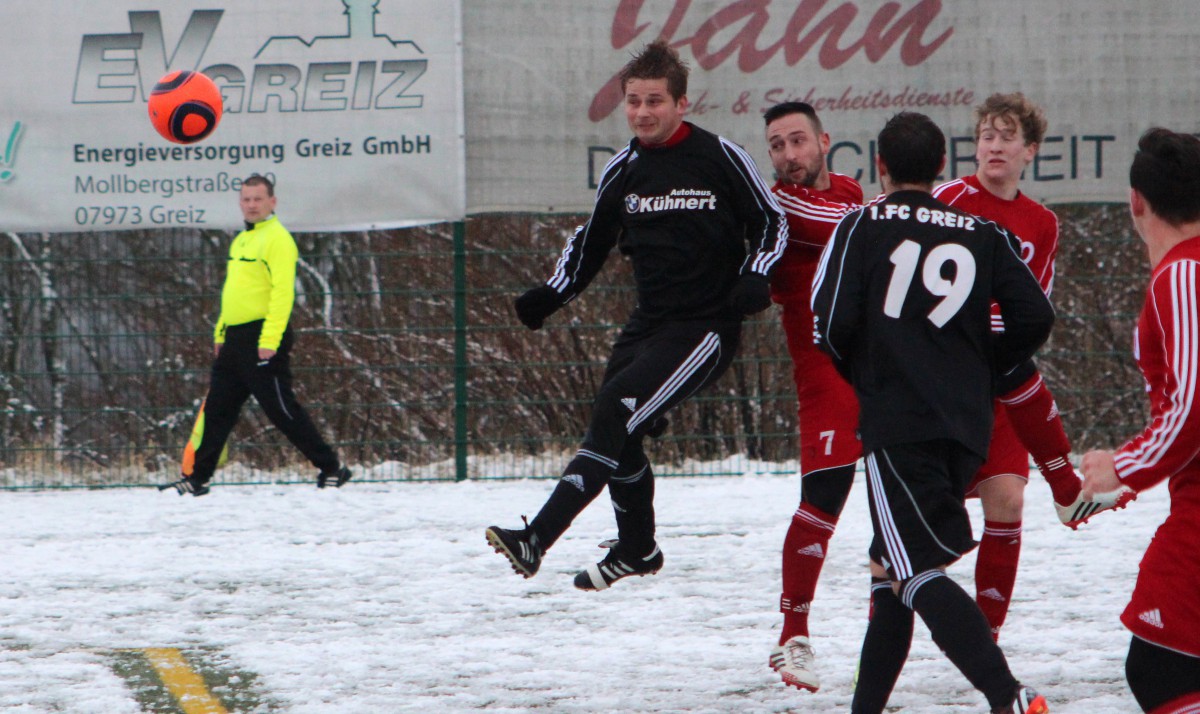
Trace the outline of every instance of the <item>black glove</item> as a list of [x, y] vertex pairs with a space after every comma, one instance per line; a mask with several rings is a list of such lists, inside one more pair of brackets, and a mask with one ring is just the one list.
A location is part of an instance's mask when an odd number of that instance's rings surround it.
[[543, 285], [527, 291], [514, 301], [515, 310], [520, 321], [528, 328], [532, 330], [538, 330], [543, 326], [544, 320], [558, 310], [564, 303], [563, 297], [553, 287]]
[[763, 311], [771, 306], [770, 285], [768, 277], [753, 273], [748, 273], [739, 277], [728, 297], [727, 303], [738, 315], [747, 316]]

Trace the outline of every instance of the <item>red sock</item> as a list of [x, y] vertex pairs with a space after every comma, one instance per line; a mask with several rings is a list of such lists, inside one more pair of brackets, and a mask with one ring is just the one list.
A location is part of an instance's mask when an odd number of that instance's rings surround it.
[[1007, 416], [1023, 446], [1028, 449], [1033, 460], [1051, 488], [1055, 502], [1065, 506], [1075, 502], [1081, 489], [1081, 482], [1069, 461], [1070, 443], [1065, 433], [1055, 401], [1040, 374], [1035, 373], [1029, 380], [1016, 389], [1000, 397], [1000, 401], [1005, 405]]
[[983, 534], [980, 540], [975, 573], [976, 591], [976, 600], [991, 628], [993, 636], [998, 640], [1000, 628], [1006, 618], [1017, 573], [1021, 543], [1022, 521], [1006, 523], [985, 520]]
[[802, 501], [795, 513], [785, 539], [782, 560], [783, 590], [779, 607], [784, 616], [784, 623], [779, 642], [783, 644], [786, 640], [799, 635], [808, 636], [808, 614], [825, 556], [838, 519]]
[[1150, 714], [1195, 714], [1200, 711], [1200, 692], [1195, 692], [1181, 696], [1155, 708]]

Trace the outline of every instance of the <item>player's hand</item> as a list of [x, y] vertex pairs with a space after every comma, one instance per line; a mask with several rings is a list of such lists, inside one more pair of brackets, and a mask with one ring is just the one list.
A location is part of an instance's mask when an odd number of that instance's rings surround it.
[[218, 356], [222, 347], [223, 343], [214, 343], [213, 348], [213, 354], [214, 358]]
[[260, 347], [257, 351], [258, 359], [258, 366], [265, 366], [278, 351]]
[[747, 273], [739, 277], [728, 297], [727, 304], [739, 315], [746, 316], [758, 313], [771, 306], [770, 285], [767, 277], [754, 273]]
[[1086, 453], [1082, 458], [1080, 464], [1080, 470], [1084, 476], [1082, 487], [1083, 496], [1085, 500], [1091, 500], [1094, 494], [1114, 491], [1122, 485], [1116, 473], [1113, 452], [1104, 450], [1095, 450]]
[[514, 301], [514, 306], [519, 319], [529, 330], [538, 330], [543, 326], [545, 319], [558, 310], [564, 303], [562, 296], [553, 288], [543, 285], [527, 291]]

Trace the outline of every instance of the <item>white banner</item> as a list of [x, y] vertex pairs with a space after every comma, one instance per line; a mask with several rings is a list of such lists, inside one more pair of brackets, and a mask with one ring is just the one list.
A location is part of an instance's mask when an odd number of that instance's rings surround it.
[[[175, 227], [236, 228], [241, 222], [236, 191], [241, 179], [256, 172], [276, 179], [279, 215], [291, 230], [352, 230], [462, 219], [465, 209], [460, 3], [456, 0], [49, 0], [36, 2], [0, 2], [0, 152], [0, 230], [63, 231]], [[223, 91], [224, 117], [215, 132], [201, 142], [185, 146], [162, 140], [149, 124], [146, 100], [155, 82], [169, 70], [198, 70], [212, 77]]]
[[815, 104], [833, 140], [832, 168], [859, 178], [869, 196], [879, 189], [873, 166], [874, 139], [888, 117], [900, 110], [921, 111], [936, 119], [951, 138], [946, 179], [975, 172], [972, 109], [990, 93], [1020, 90], [1045, 107], [1051, 125], [1037, 161], [1026, 171], [1024, 190], [1037, 199], [1052, 201], [1125, 201], [1129, 165], [1139, 134], [1155, 124], [1186, 132], [1198, 130], [1197, 89], [1200, 85], [1200, 1], [1054, 0], [897, 0], [599, 0], [591, 3], [569, 2], [465, 0], [469, 211], [589, 211], [603, 163], [630, 138], [614, 76], [634, 51], [660, 36], [668, 38], [690, 65], [691, 121], [744, 144], [768, 174], [761, 112], [776, 102], [795, 98]]
[[[780, 100], [801, 99], [816, 104], [833, 138], [832, 167], [861, 179], [869, 194], [879, 186], [872, 170], [873, 139], [888, 116], [903, 108], [930, 113], [952, 137], [946, 179], [974, 171], [971, 109], [991, 92], [1020, 90], [1045, 106], [1051, 124], [1047, 138], [1023, 185], [1029, 195], [1047, 201], [1123, 201], [1128, 164], [1138, 135], [1151, 125], [1197, 131], [1195, 87], [1200, 86], [1200, 49], [1192, 31], [1200, 22], [1200, 3], [1190, 0], [1129, 3], [1122, 0], [895, 0], [555, 0], [48, 0], [0, 3], [0, 230], [56, 231], [184, 226], [229, 228], [237, 225], [236, 182], [255, 171], [278, 179], [281, 216], [292, 230], [348, 230], [460, 219], [466, 211], [589, 211], [600, 169], [629, 136], [613, 76], [632, 53], [660, 35], [670, 39], [691, 66], [691, 121], [743, 143], [768, 173], [760, 112]], [[189, 147], [170, 144], [154, 132], [145, 113], [147, 92], [168, 69], [196, 69], [214, 76], [226, 100], [225, 116], [213, 136]]]

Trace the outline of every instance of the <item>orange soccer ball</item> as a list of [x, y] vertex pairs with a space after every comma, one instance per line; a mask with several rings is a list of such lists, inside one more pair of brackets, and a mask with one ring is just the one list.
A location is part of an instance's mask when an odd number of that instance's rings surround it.
[[159, 134], [170, 141], [183, 144], [198, 142], [211, 134], [221, 119], [223, 106], [220, 91], [214, 82], [202, 73], [184, 70], [175, 70], [162, 77], [152, 90], [148, 105], [148, 112], [152, 124]]

